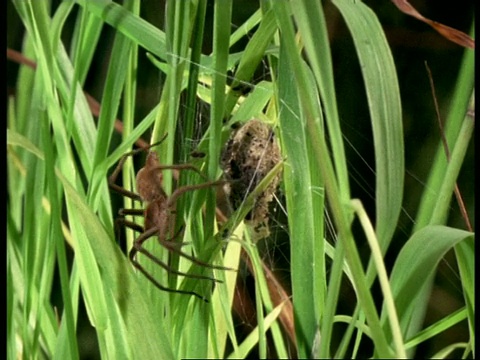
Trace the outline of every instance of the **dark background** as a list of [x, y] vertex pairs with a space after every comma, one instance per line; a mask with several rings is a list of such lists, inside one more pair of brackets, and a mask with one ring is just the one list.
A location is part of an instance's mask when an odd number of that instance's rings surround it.
[[[464, 49], [442, 37], [429, 26], [400, 12], [390, 1], [364, 1], [377, 15], [384, 29], [392, 51], [398, 74], [402, 101], [404, 124], [406, 167], [404, 206], [398, 230], [387, 257], [393, 261], [411, 232], [415, 216], [430, 168], [433, 155], [441, 138], [425, 65], [426, 61], [431, 70], [436, 89], [436, 94], [443, 121], [447, 116]], [[374, 175], [366, 164], [372, 167], [374, 160], [368, 111], [361, 74], [352, 40], [342, 18], [334, 6], [328, 1], [324, 3], [332, 49], [338, 105], [344, 134], [351, 146], [346, 145], [351, 175], [352, 196], [361, 199], [370, 215], [374, 213]], [[452, 252], [441, 262], [425, 321], [426, 327], [462, 306], [463, 302], [455, 259]], [[409, 2], [424, 16], [469, 34], [474, 14], [474, 0], [449, 1], [445, 0], [417, 0]], [[264, 244], [264, 257], [288, 289], [289, 285], [288, 262], [288, 240], [283, 229], [288, 221], [277, 206], [271, 220], [273, 234], [269, 242]], [[163, 75], [146, 59], [144, 50], [140, 49], [137, 101], [137, 119], [144, 117], [160, 98]], [[101, 98], [114, 32], [109, 26], [105, 26], [85, 88], [97, 101]], [[419, 346], [416, 354], [418, 358], [430, 356], [447, 344], [468, 340], [468, 327], [466, 321]], [[474, 210], [473, 140], [464, 163], [469, 165], [462, 169], [458, 183], [472, 223]], [[7, 47], [21, 51], [24, 28], [11, 2], [7, 0]], [[84, 320], [86, 316], [79, 316], [79, 344], [82, 348], [82, 358], [94, 358], [98, 356], [95, 334]], [[143, 1], [141, 16], [154, 25], [163, 29], [164, 1]], [[258, 1], [234, 1], [232, 32], [258, 8]], [[339, 309], [340, 313], [351, 313], [354, 303], [348, 299], [355, 297], [353, 291], [347, 284], [342, 291]], [[14, 96], [18, 65], [7, 60], [7, 93]], [[211, 52], [211, 37], [213, 1], [209, 1], [206, 25], [204, 53]], [[456, 203], [452, 201], [449, 225], [461, 228], [466, 228]], [[67, 50], [73, 22], [64, 31], [63, 37]], [[365, 246], [360, 249], [367, 253], [369, 247]], [[244, 280], [244, 284], [249, 285], [248, 275]], [[451, 357], [458, 357], [462, 353], [456, 352]], [[54, 8], [60, 1], [53, 1]], [[339, 327], [337, 331], [341, 333], [343, 329]], [[200, 107], [207, 111], [209, 107]], [[58, 297], [53, 295], [54, 302]]]

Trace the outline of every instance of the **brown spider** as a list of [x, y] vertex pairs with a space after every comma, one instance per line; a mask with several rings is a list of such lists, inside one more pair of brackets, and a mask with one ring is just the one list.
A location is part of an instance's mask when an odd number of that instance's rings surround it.
[[[206, 179], [199, 169], [190, 164], [160, 165], [155, 151], [148, 151], [145, 165], [136, 175], [137, 193], [125, 189], [115, 183], [120, 172], [127, 158], [140, 152], [148, 150], [152, 147], [161, 143], [165, 138], [145, 148], [137, 149], [123, 155], [115, 169], [108, 179], [109, 188], [134, 200], [146, 203], [145, 209], [122, 209], [119, 213], [120, 217], [117, 221], [130, 228], [141, 233], [135, 240], [129, 253], [129, 257], [133, 265], [149, 279], [155, 286], [164, 291], [192, 295], [208, 302], [204, 297], [193, 291], [174, 289], [162, 285], [140, 264], [136, 258], [137, 253], [141, 253], [170, 273], [186, 277], [210, 280], [214, 282], [222, 282], [212, 277], [181, 272], [172, 268], [143, 247], [145, 241], [156, 235], [160, 244], [170, 251], [174, 252], [198, 265], [212, 269], [233, 270], [225, 267], [208, 264], [180, 250], [181, 245], [174, 241], [179, 235], [180, 231], [174, 234], [176, 200], [187, 191], [192, 191], [210, 187], [224, 185], [227, 181], [208, 181], [204, 183], [179, 187], [168, 197], [161, 185], [162, 179], [161, 171], [166, 169], [177, 170], [189, 170], [194, 171]], [[145, 216], [144, 227], [124, 218], [125, 215]]]

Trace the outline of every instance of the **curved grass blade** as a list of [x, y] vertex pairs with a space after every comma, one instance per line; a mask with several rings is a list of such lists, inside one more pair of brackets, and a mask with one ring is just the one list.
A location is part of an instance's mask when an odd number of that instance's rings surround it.
[[341, 0], [333, 0], [334, 5], [340, 10], [353, 38], [365, 84], [373, 131], [375, 155], [376, 185], [376, 232], [383, 252], [385, 252], [396, 228], [395, 224], [398, 220], [400, 214], [403, 196], [404, 172], [404, 155], [402, 114], [399, 88], [396, 71], [392, 56], [382, 28], [376, 16], [371, 9], [359, 1]]
[[[440, 261], [448, 251], [460, 242], [473, 238], [473, 234], [469, 232], [449, 227], [436, 225], [432, 225], [424, 228], [415, 233], [407, 242], [396, 259], [390, 278], [391, 289], [395, 299], [395, 303], [403, 336], [405, 339], [414, 336], [409, 331], [410, 324], [414, 311], [417, 306], [422, 306], [422, 294], [430, 282]], [[388, 327], [385, 323], [385, 318], [382, 318], [386, 335], [390, 334]]]

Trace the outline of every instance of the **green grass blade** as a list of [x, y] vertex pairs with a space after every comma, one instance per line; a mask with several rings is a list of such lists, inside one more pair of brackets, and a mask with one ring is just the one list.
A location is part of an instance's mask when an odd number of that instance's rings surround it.
[[[277, 29], [274, 13], [271, 9], [263, 14], [259, 27], [248, 43], [243, 53], [235, 73], [235, 76], [231, 84], [230, 90], [225, 101], [225, 113], [230, 115], [238, 99], [239, 95], [238, 91], [233, 91], [236, 87], [249, 82], [262, 60], [266, 51], [267, 47], [271, 44], [274, 34]], [[247, 118], [243, 120], [250, 120]]]
[[[472, 233], [461, 230], [443, 226], [429, 226], [413, 234], [413, 235], [403, 247], [395, 262], [395, 264], [390, 276], [390, 282], [404, 339], [415, 335], [410, 332], [409, 328], [415, 308], [424, 305], [420, 295], [429, 284], [439, 262], [444, 256], [447, 251], [457, 244], [472, 237]], [[386, 334], [389, 334], [389, 330], [385, 329]], [[385, 317], [381, 320], [385, 321]]]
[[351, 202], [351, 206], [355, 211], [362, 225], [363, 230], [368, 241], [372, 256], [376, 269], [384, 300], [385, 308], [386, 309], [385, 313], [388, 319], [394, 345], [395, 352], [395, 356], [399, 358], [406, 358], [404, 343], [400, 329], [399, 322], [391, 290], [382, 252], [372, 224], [361, 202], [357, 199], [353, 199]]
[[80, 8], [74, 30], [70, 53], [74, 66], [75, 74], [74, 78], [81, 84], [84, 84], [93, 59], [94, 53], [97, 47], [101, 32], [103, 28], [104, 22], [96, 16], [82, 8]]
[[465, 307], [456, 311], [419, 332], [412, 338], [408, 340], [405, 344], [406, 349], [413, 348], [419, 344], [437, 335], [467, 318], [467, 312]]
[[[218, 159], [220, 159], [221, 146], [221, 133], [225, 111], [225, 99], [226, 77], [229, 53], [230, 21], [232, 14], [232, 0], [225, 0], [227, 1], [215, 2], [214, 11], [213, 50], [212, 56], [213, 60], [213, 71], [211, 113], [210, 125], [208, 130], [209, 138], [207, 172], [209, 178], [216, 179], [219, 168]], [[205, 232], [205, 238], [212, 238], [214, 233], [213, 228], [216, 204], [214, 191], [212, 190], [207, 192], [206, 207]]]
[[[68, 329], [67, 325], [62, 321], [56, 340], [56, 347], [53, 353], [53, 359], [63, 359], [70, 356], [69, 353], [69, 343], [67, 337], [69, 336]], [[80, 283], [78, 273], [76, 270], [76, 264], [74, 263], [72, 267], [72, 271], [70, 275], [70, 289], [73, 307], [74, 315], [76, 320], [78, 316], [78, 308], [80, 287]]]
[[[227, 357], [229, 359], [246, 358], [252, 349], [259, 341], [259, 336], [260, 328], [256, 326], [241, 344], [236, 352], [234, 352]], [[280, 304], [271, 312], [266, 316], [263, 322], [264, 324], [264, 332], [268, 330], [270, 326], [274, 323], [280, 314], [284, 304]]]
[[[216, 341], [216, 347], [207, 355], [210, 357], [226, 357], [224, 352], [226, 348], [227, 336], [230, 338], [234, 351], [238, 348], [238, 342], [235, 333], [234, 324], [231, 312], [232, 305], [235, 289], [238, 273], [236, 272], [228, 272], [226, 273], [218, 272], [225, 276], [222, 278], [227, 287], [225, 290], [224, 286], [216, 288], [212, 297], [212, 314], [214, 327], [217, 334], [211, 335], [212, 341]], [[224, 256], [224, 266], [235, 269], [239, 268], [241, 248], [240, 243], [233, 241], [229, 241]], [[239, 225], [232, 234], [232, 238], [240, 238], [243, 233], [244, 229], [243, 225]], [[222, 294], [222, 292], [227, 294]]]
[[263, 307], [267, 313], [275, 312], [271, 299], [263, 268], [259, 253], [249, 238], [244, 247], [248, 254], [253, 265], [256, 291], [257, 317], [257, 321], [259, 333], [259, 355], [262, 359], [267, 356], [266, 349], [266, 339], [265, 332], [271, 325], [272, 331], [272, 335], [277, 355], [280, 358], [286, 358], [288, 353], [283, 339], [281, 335], [278, 322], [274, 322], [272, 325], [265, 321]]
[[291, 84], [293, 80], [290, 75], [292, 71], [281, 51], [280, 57], [278, 85], [279, 91], [279, 105], [282, 146], [287, 157], [284, 173], [284, 179], [286, 198], [289, 215], [288, 220], [289, 224], [291, 249], [291, 270], [293, 301], [295, 309], [295, 328], [297, 339], [298, 355], [302, 358], [310, 356], [313, 338], [318, 324], [313, 316], [316, 307], [315, 298], [316, 294], [312, 294], [311, 290], [315, 281], [313, 272], [310, 266], [306, 269], [305, 264], [314, 264], [313, 254], [314, 254], [315, 239], [313, 231], [315, 222], [313, 217], [312, 206], [311, 179], [302, 125], [297, 116], [300, 112], [297, 96]]
[[469, 327], [472, 351], [475, 355], [475, 287], [475, 251], [474, 238], [470, 239], [467, 239], [456, 246], [455, 251], [461, 278], [463, 291], [468, 314]]
[[237, 122], [243, 122], [250, 119], [255, 118], [259, 118], [263, 120], [268, 123], [271, 119], [266, 118], [262, 111], [271, 101], [274, 93], [273, 86], [272, 82], [262, 81], [256, 85], [255, 88], [247, 98], [243, 101], [241, 103], [230, 119], [228, 123], [233, 124]]
[[385, 252], [392, 238], [401, 209], [403, 196], [404, 174], [404, 155], [402, 115], [398, 82], [393, 58], [381, 26], [375, 14], [363, 2], [347, 0], [333, 0], [334, 5], [340, 10], [353, 38], [365, 84], [373, 131], [375, 154], [376, 186], [376, 232], [383, 252]]
[[140, 18], [121, 6], [108, 0], [75, 0], [80, 5], [87, 11], [102, 19], [107, 23], [114, 27], [118, 31], [161, 59], [166, 60], [166, 38], [165, 34], [157, 28]]
[[[137, 88], [138, 64], [138, 46], [133, 42], [128, 66], [124, 90], [123, 103], [123, 111], [122, 122], [123, 124], [122, 139], [126, 139], [132, 133], [135, 123], [135, 116]], [[122, 172], [122, 183], [124, 188], [131, 189], [135, 189], [135, 177], [133, 164], [133, 160], [130, 156], [125, 163]], [[126, 228], [126, 238], [127, 250], [132, 248], [135, 236], [135, 232], [131, 229]], [[123, 208], [131, 209], [138, 205], [131, 199], [127, 197], [124, 197]], [[140, 13], [140, 1], [137, 0], [131, 3], [132, 12], [137, 15]]]
[[256, 27], [261, 20], [262, 18], [262, 14], [260, 9], [257, 9], [250, 17], [250, 18], [245, 21], [242, 25], [238, 27], [235, 31], [230, 37], [230, 41], [229, 46], [231, 47], [235, 44], [245, 36], [255, 27]]
[[72, 138], [79, 155], [80, 163], [85, 174], [90, 174], [92, 170], [94, 154], [95, 142], [97, 131], [91, 111], [86, 98], [81, 90], [79, 84], [75, 82], [76, 75], [74, 70], [62, 45], [60, 44], [57, 52], [58, 74], [56, 77], [56, 83], [62, 100], [72, 108], [68, 114], [69, 118], [65, 120], [70, 124], [67, 130]]
[[[129, 56], [131, 49], [131, 42], [123, 36], [118, 34], [114, 42], [110, 63], [105, 84], [102, 105], [98, 121], [98, 131], [93, 162], [93, 173], [89, 174], [92, 184], [90, 188], [88, 197], [90, 202], [94, 199], [103, 199], [103, 194], [108, 193], [105, 181], [105, 174], [101, 174], [97, 177], [95, 174], [101, 161], [107, 156], [108, 149], [110, 142], [119, 105], [128, 66]], [[96, 193], [92, 191], [99, 188], [94, 181], [99, 178], [103, 178], [103, 186], [101, 188], [102, 192]]]
[[14, 282], [14, 267], [13, 263], [16, 257], [13, 248], [15, 242], [19, 242], [20, 237], [7, 206], [7, 285], [7, 294], [6, 292], [7, 300], [6, 302], [7, 306], [7, 317], [6, 321], [7, 333], [7, 359], [17, 359], [16, 334], [16, 330], [17, 324], [13, 315], [17, 313], [18, 301], [18, 293], [15, 289]]
[[58, 194], [57, 183], [54, 176], [54, 156], [50, 134], [50, 127], [47, 118], [43, 125], [43, 143], [45, 151], [46, 177], [50, 199], [51, 209], [51, 226], [50, 241], [55, 242], [57, 255], [56, 258], [58, 263], [61, 285], [64, 310], [64, 316], [62, 316], [62, 321], [65, 321], [67, 329], [68, 350], [66, 355], [72, 359], [78, 359], [78, 348], [75, 328], [76, 318], [74, 318], [74, 313], [69, 284], [69, 278], [64, 238], [61, 234], [60, 216], [62, 205]]
[[350, 191], [344, 146], [343, 141], [336, 101], [336, 94], [333, 75], [333, 67], [326, 22], [321, 2], [313, 3], [306, 1], [295, 1], [295, 5], [292, 10], [300, 31], [304, 43], [305, 49], [319, 93], [325, 115], [326, 128], [328, 132], [332, 150], [332, 155], [335, 166], [336, 175], [338, 180], [340, 192], [346, 202], [350, 200]]
[[[315, 81], [315, 86], [318, 90], [325, 118], [326, 129], [329, 135], [332, 156], [339, 188], [339, 194], [345, 202], [349, 201], [350, 192], [342, 134], [340, 127], [333, 76], [332, 61], [326, 23], [324, 17], [321, 3], [312, 4], [307, 1], [296, 1], [292, 11], [298, 27], [312, 73], [312, 77]], [[333, 320], [341, 282], [344, 257], [344, 249], [342, 244], [337, 244], [337, 249], [331, 271], [327, 299], [324, 249], [323, 242], [318, 242], [315, 248], [316, 253], [315, 257], [317, 266], [316, 274], [317, 312], [322, 320], [320, 348], [312, 350], [320, 357], [330, 356], [330, 340], [332, 332]], [[320, 188], [324, 185], [320, 183], [316, 185]], [[317, 212], [321, 211], [320, 207]]]
[[[188, 70], [188, 81], [185, 105], [185, 118], [183, 128], [184, 135], [186, 139], [194, 139], [195, 119], [197, 108], [197, 102], [198, 82], [200, 69], [199, 65], [201, 57], [202, 46], [204, 41], [204, 34], [207, 0], [200, 0], [198, 3], [195, 14], [195, 20], [193, 25], [192, 50]], [[189, 147], [184, 147], [181, 151], [180, 157], [183, 161], [187, 161], [189, 156]]]
[[459, 349], [463, 349], [467, 350], [469, 346], [469, 344], [465, 343], [453, 343], [455, 344], [450, 344], [443, 349], [432, 355], [432, 358], [437, 359], [441, 359], [448, 358], [448, 357], [454, 350]]

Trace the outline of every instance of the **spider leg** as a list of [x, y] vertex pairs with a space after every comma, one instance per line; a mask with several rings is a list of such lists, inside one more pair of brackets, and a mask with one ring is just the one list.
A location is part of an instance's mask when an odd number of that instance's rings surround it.
[[123, 218], [117, 218], [115, 222], [116, 226], [118, 225], [119, 226], [121, 225], [129, 228], [135, 231], [142, 233], [144, 232], [144, 228], [140, 225], [132, 221], [127, 220]]
[[134, 153], [139, 152], [137, 151], [141, 149], [138, 149], [123, 155], [117, 165], [115, 169], [109, 177], [108, 180], [108, 184], [109, 188], [121, 194], [134, 200], [142, 201], [140, 195], [134, 192], [127, 190], [120, 186], [116, 184], [116, 181], [120, 172], [122, 169], [125, 162], [128, 157]]
[[[172, 274], [178, 275], [190, 278], [202, 279], [222, 283], [222, 281], [214, 278], [202, 275], [192, 274], [182, 272], [174, 269], [169, 266], [163, 262], [143, 247], [143, 243], [149, 238], [157, 234], [159, 230], [154, 227], [141, 234], [134, 242], [133, 247], [130, 252], [129, 255], [130, 260], [135, 263], [136, 262], [135, 257], [137, 253], [141, 253], [147, 257], [156, 264], [160, 266], [167, 271]], [[166, 250], [179, 251], [178, 249], [174, 250], [174, 247], [168, 247], [164, 245], [164, 241], [160, 243], [168, 249]]]
[[[225, 184], [230, 181], [220, 180], [218, 181], [213, 181], [200, 184], [190, 185], [184, 186], [176, 189], [168, 199], [168, 206], [173, 206], [176, 202], [179, 196], [183, 194], [188, 191], [192, 191], [206, 188], [216, 186], [220, 186]], [[161, 244], [165, 247], [178, 254], [188, 259], [194, 263], [201, 266], [213, 269], [221, 270], [225, 270], [236, 271], [236, 270], [231, 268], [215, 265], [210, 264], [202, 261], [188, 254], [173, 246], [170, 239], [169, 241], [161, 241]]]
[[188, 164], [184, 164], [164, 165], [157, 165], [153, 168], [150, 170], [160, 170], [158, 171], [167, 170], [190, 170], [195, 172], [201, 176], [204, 180], [208, 180], [208, 179], [196, 166], [186, 163]]
[[145, 215], [143, 209], [120, 209], [119, 211], [119, 215], [122, 216], [126, 215], [143, 216]]
[[127, 220], [122, 217], [120, 217], [115, 219], [115, 224], [116, 239], [120, 239], [120, 237], [121, 229], [125, 227], [129, 228], [140, 233], [143, 233], [144, 231], [143, 227], [138, 224], [137, 224], [132, 221]]
[[[221, 266], [217, 265], [213, 265], [202, 261], [193, 256], [186, 253], [182, 251], [177, 247], [175, 243], [170, 242], [171, 240], [167, 241], [160, 241], [161, 245], [168, 249], [169, 250], [176, 253], [181, 256], [189, 260], [193, 263], [200, 266], [212, 269], [236, 271], [235, 269]], [[216, 281], [221, 282], [220, 280], [216, 280]]]
[[127, 215], [144, 216], [144, 211], [141, 209], [120, 209], [119, 212], [119, 217], [115, 219], [115, 227], [117, 234], [117, 238], [119, 235], [121, 225], [129, 228], [140, 233], [141, 233], [145, 232], [143, 226], [139, 225], [132, 221], [128, 220], [125, 219], [124, 216]]
[[185, 193], [189, 191], [191, 191], [203, 189], [216, 186], [221, 186], [231, 182], [229, 181], [224, 180], [221, 180], [217, 181], [211, 181], [199, 184], [187, 185], [177, 188], [171, 195], [168, 199], [168, 203], [169, 207], [173, 206], [176, 202], [178, 198], [179, 197]]
[[198, 298], [208, 303], [209, 301], [204, 297], [197, 293], [193, 291], [174, 289], [169, 288], [162, 285], [145, 270], [145, 269], [138, 261], [131, 257], [130, 259], [135, 268], [142, 272], [144, 276], [148, 279], [158, 288], [163, 291], [183, 294], [196, 296]]
[[[179, 249], [184, 246], [192, 244], [189, 242], [182, 242], [172, 241], [178, 238], [183, 230], [183, 226], [180, 227], [180, 228], [174, 235], [168, 243], [172, 248], [171, 250], [174, 252], [176, 252], [175, 248], [176, 249]], [[167, 246], [164, 246], [168, 249], [171, 249]]]

